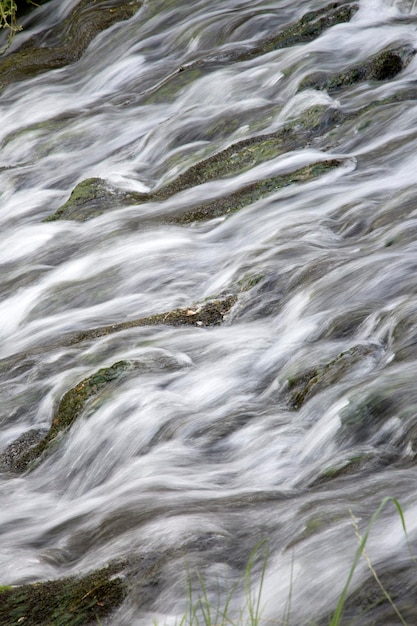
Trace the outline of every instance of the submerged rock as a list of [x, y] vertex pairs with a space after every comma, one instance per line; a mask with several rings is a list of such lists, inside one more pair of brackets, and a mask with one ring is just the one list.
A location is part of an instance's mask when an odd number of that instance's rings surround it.
[[357, 345], [341, 353], [334, 359], [324, 365], [309, 369], [290, 377], [287, 382], [286, 395], [287, 401], [291, 408], [298, 409], [310, 398], [317, 393], [327, 387], [340, 381], [344, 375], [362, 359], [375, 353], [375, 346]]
[[[76, 186], [68, 201], [53, 214], [45, 219], [44, 222], [66, 219], [82, 221], [95, 217], [116, 206], [136, 204], [149, 201], [163, 201], [175, 194], [194, 186], [223, 177], [243, 172], [258, 164], [301, 146], [307, 142], [307, 134], [314, 131], [306, 130], [305, 123], [301, 120], [296, 130], [295, 125], [273, 134], [254, 138], [235, 144], [223, 151], [193, 166], [175, 180], [159, 190], [149, 194], [121, 192], [108, 185], [101, 179], [88, 179]], [[184, 224], [212, 219], [235, 211], [285, 186], [310, 180], [341, 164], [340, 160], [332, 159], [327, 161], [321, 161], [299, 169], [291, 173], [258, 181], [228, 195], [201, 203], [194, 207], [177, 212], [143, 220], [143, 227], [158, 224]], [[322, 117], [318, 112], [311, 124], [317, 124]], [[303, 135], [302, 142], [299, 135]]]
[[[32, 430], [12, 442], [0, 456], [0, 470], [21, 473], [36, 466], [39, 460], [58, 443], [60, 437], [88, 407], [89, 402], [94, 401], [94, 411], [114, 384], [130, 374], [169, 368], [179, 365], [168, 358], [159, 358], [150, 363], [138, 361], [119, 361], [109, 367], [103, 368], [81, 381], [61, 398], [59, 405], [48, 431]], [[224, 317], [237, 300], [237, 296], [228, 296], [221, 300], [211, 301], [202, 306], [185, 309], [178, 309], [161, 314], [108, 326], [75, 333], [69, 336], [64, 345], [72, 345], [81, 341], [93, 339], [126, 329], [140, 326], [164, 324], [174, 326], [192, 326], [203, 327], [219, 325], [223, 321]]]
[[274, 50], [309, 42], [317, 38], [325, 31], [337, 24], [349, 22], [358, 9], [358, 4], [347, 2], [333, 2], [320, 9], [311, 11], [303, 15], [301, 19], [288, 27], [283, 31], [277, 35], [269, 37], [260, 43], [253, 49], [240, 55], [237, 60], [241, 61], [270, 52]]
[[155, 88], [148, 91], [145, 102], [162, 102], [171, 100], [187, 85], [210, 72], [226, 65], [251, 59], [276, 50], [306, 43], [315, 39], [328, 29], [338, 24], [348, 22], [358, 10], [358, 4], [347, 1], [331, 2], [326, 6], [317, 10], [308, 12], [295, 22], [283, 30], [257, 41], [253, 48], [234, 47], [232, 51], [222, 51], [221, 55], [214, 54], [204, 58], [182, 65]]
[[325, 160], [306, 166], [288, 174], [274, 176], [245, 186], [239, 190], [225, 196], [204, 202], [196, 206], [176, 214], [166, 220], [168, 223], [183, 224], [207, 220], [224, 216], [237, 211], [289, 185], [305, 183], [322, 175], [341, 165], [342, 161], [337, 159]]
[[333, 74], [329, 74], [325, 72], [316, 72], [303, 79], [299, 86], [299, 90], [311, 88], [314, 89], [332, 91], [361, 82], [372, 80], [377, 80], [379, 81], [391, 79], [398, 75], [409, 63], [416, 51], [407, 46], [402, 48], [384, 50], [373, 57], [369, 60], [351, 67], [341, 73]]
[[119, 21], [126, 20], [133, 16], [142, 4], [142, 0], [113, 0], [109, 2], [97, 4], [94, 0], [81, 0], [64, 20], [54, 27], [32, 37], [15, 51], [0, 59], [0, 89], [11, 83], [38, 75], [49, 70], [63, 67], [80, 59], [82, 55], [96, 35]]
[[225, 316], [230, 310], [237, 300], [237, 296], [230, 295], [223, 298], [210, 301], [200, 306], [195, 306], [188, 308], [177, 309], [163, 313], [119, 323], [78, 332], [69, 335], [66, 342], [59, 345], [72, 345], [85, 340], [93, 339], [111, 334], [117, 332], [136, 327], [160, 325], [179, 326], [195, 326], [199, 327], [214, 326], [221, 324]]
[[93, 375], [83, 380], [63, 395], [48, 432], [33, 445], [31, 437], [22, 438], [12, 443], [0, 457], [4, 464], [9, 460], [9, 470], [16, 472], [23, 472], [36, 462], [52, 445], [58, 441], [58, 437], [72, 425], [86, 407], [87, 403], [90, 399], [95, 398], [95, 407], [99, 398], [112, 382], [120, 379], [135, 368], [136, 363], [128, 361], [120, 361], [109, 367], [100, 369]]

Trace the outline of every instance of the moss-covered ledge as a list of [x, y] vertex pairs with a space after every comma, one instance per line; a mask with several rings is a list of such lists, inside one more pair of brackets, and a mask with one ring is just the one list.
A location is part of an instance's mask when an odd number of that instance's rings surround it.
[[90, 178], [82, 181], [74, 188], [68, 200], [51, 215], [47, 217], [42, 221], [47, 222], [61, 220], [73, 220], [82, 222], [95, 217], [111, 209], [117, 208], [119, 206], [125, 206], [142, 203], [151, 199], [150, 194], [133, 192], [126, 192], [119, 190], [101, 178]]
[[339, 73], [331, 74], [324, 72], [316, 72], [308, 76], [302, 80], [299, 86], [299, 91], [310, 88], [320, 90], [334, 91], [357, 83], [371, 80], [382, 81], [394, 78], [409, 64], [416, 51], [407, 45], [399, 48], [386, 49], [375, 55], [368, 60], [362, 63], [354, 65]]
[[81, 381], [67, 392], [62, 397], [49, 429], [45, 434], [40, 435], [36, 438], [32, 436], [23, 441], [21, 437], [18, 442], [13, 442], [0, 457], [0, 466], [9, 471], [20, 473], [35, 466], [37, 461], [47, 453], [57, 442], [62, 434], [69, 429], [87, 406], [88, 401], [94, 400], [94, 405], [96, 409], [101, 396], [114, 381], [118, 381], [136, 368], [140, 367], [140, 363], [128, 361], [119, 361], [109, 367], [103, 368]]
[[99, 624], [101, 619], [109, 615], [121, 604], [127, 593], [127, 586], [125, 581], [119, 576], [122, 566], [113, 565], [78, 578], [66, 578], [16, 586], [6, 586], [0, 587], [0, 624], [10, 626], [84, 626], [92, 624]]
[[211, 300], [201, 305], [176, 309], [166, 312], [115, 324], [110, 325], [73, 333], [67, 336], [67, 340], [64, 345], [72, 345], [82, 341], [94, 339], [132, 328], [147, 326], [164, 325], [179, 327], [180, 326], [192, 326], [201, 327], [215, 326], [222, 323], [225, 316], [237, 301], [237, 295], [229, 295], [222, 298]]
[[[148, 201], [162, 201], [195, 185], [199, 185], [211, 180], [243, 172], [265, 161], [272, 159], [280, 154], [305, 146], [308, 141], [307, 136], [311, 131], [307, 131], [302, 118], [298, 124], [294, 123], [290, 127], [272, 135], [254, 138], [236, 144], [192, 167], [173, 181], [161, 189], [150, 194], [119, 192], [100, 179], [95, 178], [87, 179], [76, 186], [67, 202], [54, 213], [43, 220], [45, 222], [68, 219], [82, 221], [95, 217], [108, 210], [117, 208], [123, 205], [137, 204]], [[181, 211], [143, 220], [143, 226], [151, 226], [155, 224], [185, 224], [197, 221], [203, 221], [226, 215], [239, 209], [285, 186], [310, 180], [341, 164], [340, 160], [330, 159], [309, 165], [287, 174], [267, 178], [245, 186], [237, 191], [222, 197], [204, 202]], [[315, 108], [315, 114], [311, 113], [311, 124], [318, 124], [322, 116], [320, 108]]]
[[296, 410], [302, 407], [304, 403], [314, 395], [327, 387], [340, 381], [347, 372], [361, 360], [376, 353], [376, 347], [371, 345], [357, 345], [341, 353], [336, 357], [327, 363], [304, 371], [289, 377], [285, 389], [286, 400], [291, 408]]
[[262, 41], [252, 49], [237, 56], [236, 60], [239, 61], [250, 59], [275, 50], [305, 43], [313, 40], [320, 36], [323, 32], [338, 24], [349, 22], [358, 9], [358, 4], [350, 2], [332, 2], [320, 9], [308, 12], [301, 17], [300, 20], [291, 25], [278, 34], [268, 37]]
[[108, 2], [98, 4], [93, 0], [81, 0], [60, 24], [31, 38], [17, 49], [0, 59], [0, 90], [12, 82], [36, 76], [49, 70], [63, 67], [80, 59], [87, 47], [97, 34], [120, 21], [126, 20], [133, 16], [142, 5], [142, 0], [112, 0]]
[[[114, 385], [135, 372], [149, 371], [149, 365], [140, 361], [132, 361], [122, 360], [99, 370], [92, 375], [84, 379], [64, 394], [60, 401], [48, 431], [31, 430], [11, 443], [0, 455], [0, 471], [15, 473], [21, 473], [33, 468], [58, 442], [63, 433], [67, 431], [81, 414], [89, 408], [94, 411]], [[238, 298], [231, 295], [222, 299], [210, 301], [201, 306], [176, 310], [130, 321], [71, 334], [59, 345], [72, 345], [79, 342], [100, 337], [130, 328], [143, 326], [164, 324], [174, 326], [190, 326], [203, 327], [219, 325]], [[151, 366], [152, 370], [161, 367], [165, 370], [174, 366], [170, 360], [164, 360]]]
[[60, 220], [70, 220], [85, 221], [115, 208], [152, 201], [163, 201], [180, 192], [204, 183], [242, 173], [260, 164], [287, 152], [306, 147], [311, 139], [324, 133], [342, 120], [342, 114], [338, 109], [316, 105], [306, 110], [303, 114], [274, 133], [259, 135], [237, 142], [190, 167], [175, 179], [159, 189], [149, 193], [128, 192], [119, 190], [101, 178], [89, 178], [79, 183], [72, 192], [68, 200], [51, 215], [42, 221], [46, 222]]
[[198, 205], [174, 214], [166, 219], [166, 223], [179, 224], [188, 224], [193, 222], [204, 221], [225, 216], [238, 211], [245, 207], [282, 189], [291, 185], [306, 183], [319, 177], [341, 165], [344, 162], [335, 158], [311, 164], [287, 174], [275, 176], [252, 183], [228, 195], [201, 203]]

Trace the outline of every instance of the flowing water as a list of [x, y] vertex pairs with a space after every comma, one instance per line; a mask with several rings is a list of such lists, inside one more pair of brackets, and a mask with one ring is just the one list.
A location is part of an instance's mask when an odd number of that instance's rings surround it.
[[[292, 598], [288, 624], [306, 624], [333, 609], [348, 574], [358, 542], [349, 509], [353, 512], [361, 533], [384, 496], [396, 496], [403, 507], [411, 545], [417, 541], [416, 438], [417, 211], [415, 185], [417, 166], [417, 58], [406, 52], [417, 46], [417, 7], [411, 1], [360, 0], [351, 20], [331, 25], [312, 39], [253, 54], [258, 44], [326, 4], [318, 0], [181, 0], [170, 2], [148, 0], [130, 17], [97, 35], [77, 62], [7, 85], [0, 96], [1, 245], [0, 250], [0, 452], [30, 430], [49, 428], [62, 395], [98, 370], [125, 359], [142, 365], [81, 414], [43, 461], [26, 474], [5, 470], [0, 475], [0, 584], [17, 584], [82, 574], [120, 559], [158, 560], [158, 583], [144, 600], [134, 584], [120, 608], [103, 623], [122, 625], [174, 624], [187, 606], [187, 572], [201, 572], [213, 597], [240, 577], [255, 545], [266, 538], [270, 549], [262, 598], [264, 619], [280, 624]], [[42, 221], [64, 204], [77, 183], [98, 176], [122, 192], [154, 192], [195, 164], [247, 138], [271, 134], [302, 117], [312, 106], [328, 112], [329, 119], [299, 144], [239, 171], [227, 172], [163, 198], [123, 204], [85, 221]], [[417, 576], [395, 508], [386, 507], [372, 530], [368, 551], [377, 572], [401, 581], [405, 611]], [[339, 165], [309, 179], [279, 188], [245, 203], [240, 209], [202, 221], [170, 222], [165, 216], [235, 192], [257, 181], [286, 174], [334, 158]], [[238, 299], [220, 325], [171, 326], [163, 324], [134, 327], [73, 343], [61, 340], [69, 333], [124, 322], [180, 308], [194, 307], [231, 293]], [[335, 89], [299, 88], [303, 80], [317, 71], [338, 74], [390, 47], [410, 55], [401, 72], [384, 80], [359, 80]], [[34, 13], [11, 47], [59, 22], [78, 4], [73, 0], [54, 0]], [[375, 624], [395, 624], [399, 621], [387, 603], [381, 607]], [[355, 574], [352, 591], [371, 576], [364, 561]], [[239, 586], [231, 608], [244, 607], [244, 593]], [[355, 624], [374, 624], [367, 613], [357, 616]], [[254, 591], [260, 580], [260, 565], [253, 569]]]

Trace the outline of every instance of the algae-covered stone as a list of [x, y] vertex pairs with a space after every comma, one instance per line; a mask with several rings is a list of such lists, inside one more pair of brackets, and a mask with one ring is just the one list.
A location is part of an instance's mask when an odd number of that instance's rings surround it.
[[104, 3], [97, 3], [93, 0], [81, 0], [61, 23], [50, 29], [34, 36], [17, 49], [0, 60], [0, 88], [4, 88], [7, 84], [32, 77], [49, 70], [63, 67], [78, 60], [82, 55], [96, 35], [119, 21], [126, 20], [133, 16], [142, 4], [142, 0], [114, 0]]
[[127, 592], [126, 583], [118, 575], [120, 568], [112, 566], [94, 572], [79, 578], [68, 578], [9, 587], [0, 587], [0, 624], [10, 626], [19, 626], [23, 624], [27, 626], [82, 626], [101, 623], [100, 619], [105, 617], [114, 611], [122, 602]]
[[91, 178], [83, 181], [76, 186], [72, 192], [69, 199], [53, 214], [44, 220], [46, 222], [60, 220], [69, 220], [85, 221], [103, 213], [107, 210], [123, 205], [134, 204], [147, 201], [150, 195], [134, 192], [125, 192], [118, 190], [100, 178]]
[[392, 394], [389, 390], [379, 389], [374, 389], [367, 393], [362, 393], [352, 399], [349, 404], [342, 411], [340, 416], [342, 428], [338, 436], [342, 439], [360, 443], [364, 442], [367, 438], [377, 432], [386, 419], [394, 414], [396, 406], [395, 394]]
[[[93, 375], [83, 380], [63, 395], [49, 430], [36, 445], [24, 449], [21, 455], [15, 454], [10, 465], [11, 471], [24, 471], [42, 455], [43, 455], [60, 434], [67, 430], [80, 415], [87, 405], [88, 400], [98, 397], [112, 381], [118, 380], [124, 375], [135, 368], [135, 363], [128, 361], [120, 361], [109, 367], [100, 369]], [[10, 447], [5, 451], [4, 456], [10, 456]], [[16, 442], [11, 445], [16, 447]]]
[[359, 345], [351, 348], [341, 353], [334, 359], [324, 365], [309, 369], [301, 373], [296, 374], [288, 379], [286, 393], [288, 404], [294, 409], [298, 409], [312, 396], [327, 387], [340, 381], [345, 374], [362, 359], [375, 353], [375, 349], [373, 346]]
[[[193, 165], [171, 182], [153, 192], [147, 193], [127, 192], [119, 190], [100, 178], [87, 179], [76, 186], [67, 202], [43, 221], [66, 219], [82, 221], [96, 216], [108, 210], [139, 203], [155, 201], [163, 201], [180, 192], [201, 184], [242, 173], [262, 163], [275, 158], [279, 155], [307, 146], [313, 137], [316, 138], [339, 123], [343, 117], [340, 111], [332, 107], [315, 105], [274, 133], [258, 135], [235, 143], [223, 150]], [[275, 177], [254, 183], [232, 194], [170, 215], [161, 215], [155, 218], [149, 217], [143, 220], [144, 227], [159, 224], [182, 224], [209, 219], [225, 215], [246, 205], [281, 187], [311, 179], [340, 163], [334, 159], [302, 168], [291, 174]]]
[[299, 86], [299, 90], [310, 88], [332, 91], [361, 82], [371, 80], [377, 80], [379, 81], [391, 79], [398, 75], [409, 63], [415, 53], [414, 49], [407, 47], [402, 47], [404, 48], [384, 50], [373, 57], [369, 60], [351, 67], [340, 73], [334, 74], [328, 74], [325, 72], [316, 72], [303, 79]]
[[[145, 99], [145, 103], [165, 102], [173, 99], [179, 91], [194, 80], [208, 74], [209, 72], [233, 63], [248, 60], [272, 51], [308, 42], [318, 37], [326, 30], [340, 23], [348, 22], [358, 9], [358, 3], [352, 3], [348, 1], [342, 2], [333, 2], [322, 8], [306, 13], [298, 20], [280, 32], [268, 36], [256, 42], [255, 46], [249, 50], [238, 46], [229, 51], [222, 51], [221, 56], [211, 55], [207, 58], [202, 58], [180, 66], [154, 89], [150, 89]], [[154, 11], [156, 7], [152, 6], [150, 10]]]
[[268, 196], [289, 185], [305, 183], [322, 175], [341, 165], [342, 161], [335, 159], [322, 161], [306, 166], [288, 174], [275, 176], [255, 182], [245, 186], [237, 191], [222, 197], [207, 201], [191, 208], [173, 215], [168, 221], [176, 224], [185, 224], [198, 221], [203, 221], [228, 215], [241, 209], [263, 198]]
[[240, 174], [260, 164], [273, 159], [280, 155], [306, 146], [313, 136], [319, 135], [341, 121], [341, 112], [332, 107], [314, 105], [306, 110], [297, 118], [287, 123], [280, 129], [272, 133], [258, 135], [234, 143], [225, 149], [195, 164], [174, 180], [152, 194], [152, 199], [163, 200], [183, 190], [214, 180]]
[[[150, 326], [164, 326], [205, 328], [222, 324], [229, 312], [237, 301], [237, 295], [232, 294], [207, 301], [203, 304], [179, 309], [175, 309], [167, 312], [100, 327], [67, 333], [61, 336], [55, 341], [23, 353], [18, 353], [0, 360], [0, 368], [7, 369], [20, 367], [21, 363], [27, 361], [26, 367], [31, 367], [33, 363], [32, 359], [37, 355], [42, 355], [49, 351], [67, 346], [71, 346], [84, 341], [89, 341], [129, 329]], [[135, 363], [135, 369], [139, 364]]]
[[308, 12], [297, 22], [287, 28], [279, 34], [269, 37], [258, 44], [255, 48], [240, 55], [237, 60], [245, 60], [270, 52], [274, 50], [309, 42], [318, 37], [325, 31], [337, 24], [349, 22], [358, 9], [357, 3], [341, 2], [333, 2], [320, 9]]
[[238, 298], [234, 295], [228, 295], [223, 298], [210, 301], [200, 306], [194, 306], [187, 308], [177, 309], [163, 313], [97, 328], [73, 333], [67, 337], [67, 341], [64, 345], [72, 345], [81, 341], [93, 339], [136, 327], [161, 325], [178, 326], [193, 326], [200, 327], [215, 326], [222, 323], [225, 316], [236, 302]]
[[[95, 410], [115, 382], [135, 371], [148, 371], [150, 366], [139, 361], [120, 361], [110, 366], [99, 370], [91, 376], [84, 379], [63, 395], [49, 429], [46, 433], [39, 431], [30, 431], [11, 444], [0, 456], [0, 471], [23, 472], [35, 466], [44, 455], [58, 442], [60, 437], [89, 406]], [[237, 300], [236, 296], [230, 295], [220, 299], [209, 301], [202, 305], [183, 309], [177, 309], [160, 314], [71, 334], [59, 345], [72, 345], [82, 341], [94, 339], [127, 329], [144, 326], [158, 325], [206, 327], [219, 325]], [[172, 363], [168, 358], [157, 361], [151, 369], [172, 367]]]
[[[284, 127], [273, 133], [258, 135], [235, 143], [223, 150], [193, 165], [175, 179], [159, 189], [149, 193], [128, 192], [119, 190], [101, 178], [92, 178], [84, 180], [75, 187], [68, 201], [44, 221], [52, 221], [64, 219], [83, 221], [101, 214], [108, 210], [130, 205], [153, 201], [163, 201], [182, 191], [207, 182], [240, 174], [262, 163], [275, 158], [280, 155], [306, 146], [312, 138], [324, 133], [341, 121], [342, 114], [336, 108], [323, 106], [313, 106], [308, 109], [298, 118], [287, 123]], [[165, 219], [160, 217], [156, 220], [148, 219], [146, 223], [182, 223], [195, 220], [184, 218]], [[210, 211], [205, 208], [208, 219], [210, 215]]]

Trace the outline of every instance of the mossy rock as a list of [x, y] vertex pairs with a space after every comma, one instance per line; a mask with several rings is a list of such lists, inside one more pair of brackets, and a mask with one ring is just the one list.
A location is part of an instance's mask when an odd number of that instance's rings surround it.
[[[89, 400], [95, 399], [95, 409], [97, 405], [97, 400], [110, 383], [121, 378], [136, 367], [136, 362], [120, 361], [111, 366], [99, 370], [91, 376], [83, 380], [63, 395], [48, 432], [34, 445], [30, 445], [32, 440], [28, 439], [26, 447], [21, 445], [21, 437], [17, 442], [13, 442], [1, 456], [9, 460], [10, 471], [22, 472], [36, 465], [41, 456], [45, 455], [58, 440], [59, 436], [70, 428], [86, 407]], [[21, 455], [18, 451], [23, 448]]]
[[[63, 433], [67, 431], [78, 417], [89, 408], [96, 411], [99, 402], [104, 401], [104, 394], [108, 393], [115, 383], [134, 372], [138, 373], [161, 368], [165, 369], [173, 367], [173, 362], [163, 359], [150, 365], [138, 361], [120, 361], [109, 367], [103, 368], [81, 381], [74, 387], [64, 394], [59, 404], [57, 411], [47, 432], [36, 430], [29, 431], [10, 444], [0, 456], [0, 470], [20, 473], [37, 466], [41, 458], [45, 457], [58, 442]], [[94, 339], [126, 329], [143, 326], [164, 324], [174, 326], [185, 326], [206, 327], [219, 325], [238, 298], [232, 295], [224, 298], [207, 302], [203, 306], [174, 310], [169, 312], [118, 324], [74, 333], [67, 337], [62, 345], [72, 345], [84, 340]]]
[[245, 186], [237, 191], [222, 197], [207, 201], [189, 209], [177, 213], [167, 220], [168, 223], [179, 224], [186, 224], [194, 222], [203, 221], [225, 216], [238, 211], [276, 192], [285, 187], [292, 185], [306, 183], [334, 169], [342, 164], [342, 160], [333, 159], [314, 163], [287, 174], [270, 177]]
[[239, 55], [236, 60], [242, 61], [279, 49], [310, 42], [318, 37], [325, 31], [338, 24], [349, 22], [358, 9], [358, 4], [347, 2], [333, 2], [320, 9], [311, 11], [302, 16], [301, 19], [288, 27], [280, 33], [266, 39], [260, 43], [253, 49]]
[[338, 437], [340, 440], [349, 441], [354, 444], [364, 442], [377, 431], [388, 418], [395, 414], [397, 408], [397, 402], [394, 391], [379, 389], [374, 389], [365, 394], [362, 392], [357, 397], [353, 397], [348, 405], [340, 413], [341, 427]]
[[74, 345], [84, 341], [90, 341], [130, 329], [151, 326], [196, 327], [201, 329], [222, 324], [226, 316], [237, 301], [237, 296], [232, 294], [207, 301], [200, 305], [192, 305], [191, 307], [176, 309], [162, 313], [114, 324], [80, 331], [70, 332], [61, 336], [55, 341], [23, 353], [19, 353], [4, 359], [0, 359], [0, 368], [8, 370], [12, 368], [21, 367], [22, 362], [28, 361], [28, 368], [32, 367], [33, 363], [32, 359], [48, 350], [52, 350]]
[[382, 81], [391, 79], [398, 75], [409, 63], [415, 53], [413, 49], [406, 47], [395, 49], [388, 49], [381, 52], [374, 56], [369, 60], [351, 67], [342, 73], [334, 74], [328, 74], [324, 72], [317, 72], [310, 75], [303, 79], [299, 86], [299, 91], [305, 89], [311, 88], [321, 90], [332, 91], [361, 82], [372, 80]]
[[353, 454], [332, 465], [330, 465], [321, 470], [319, 474], [309, 486], [314, 487], [326, 484], [336, 479], [351, 476], [355, 474], [366, 472], [367, 473], [374, 472], [382, 466], [386, 464], [385, 460], [373, 452], [368, 451], [361, 453]]
[[290, 377], [287, 382], [286, 393], [286, 397], [290, 407], [297, 410], [309, 399], [315, 394], [333, 384], [339, 382], [346, 373], [362, 359], [375, 353], [375, 349], [373, 346], [359, 345], [351, 348], [341, 353], [334, 359], [324, 365], [309, 369]]
[[[237, 62], [245, 61], [270, 52], [276, 50], [309, 42], [318, 37], [326, 30], [337, 24], [348, 22], [358, 9], [358, 3], [345, 2], [333, 2], [320, 9], [306, 13], [300, 19], [281, 31], [258, 42], [250, 49], [237, 48], [230, 52], [223, 52], [219, 58], [212, 54], [209, 58], [199, 59], [181, 66], [154, 89], [151, 89], [145, 99], [145, 103], [165, 102], [173, 99], [180, 90], [193, 81], [221, 67]], [[153, 5], [152, 11], [156, 10]]]
[[195, 306], [177, 309], [163, 313], [119, 323], [69, 334], [66, 342], [59, 345], [72, 345], [82, 341], [94, 339], [132, 328], [147, 326], [164, 325], [179, 327], [184, 326], [207, 327], [220, 325], [223, 321], [225, 316], [237, 301], [237, 296], [233, 295], [229, 295], [222, 298], [209, 301], [200, 306]]
[[19, 626], [23, 624], [27, 626], [84, 626], [101, 623], [98, 621], [113, 612], [122, 602], [127, 593], [126, 584], [121, 578], [117, 576], [118, 568], [113, 566], [96, 571], [80, 578], [68, 578], [10, 587], [0, 587], [0, 624], [11, 626]]
[[0, 59], [0, 88], [4, 88], [10, 83], [36, 76], [46, 71], [63, 67], [80, 59], [82, 55], [96, 35], [108, 28], [117, 22], [131, 18], [142, 5], [142, 0], [113, 0], [109, 2], [98, 4], [93, 0], [81, 0], [61, 23], [50, 29], [33, 36], [15, 51]]
[[128, 205], [146, 202], [149, 198], [148, 194], [129, 192], [121, 192], [101, 178], [91, 178], [83, 181], [76, 186], [72, 192], [69, 199], [53, 214], [42, 220], [46, 222], [60, 220], [76, 220], [81, 222], [94, 217], [122, 205]]
[[[171, 182], [150, 193], [125, 192], [117, 189], [100, 178], [92, 178], [84, 180], [75, 187], [68, 201], [53, 214], [45, 218], [44, 222], [66, 219], [85, 221], [112, 209], [153, 201], [163, 201], [178, 193], [198, 185], [239, 174], [280, 155], [306, 146], [312, 138], [322, 134], [341, 121], [342, 114], [336, 109], [323, 106], [314, 106], [276, 132], [252, 137], [235, 143], [223, 150], [193, 165]], [[155, 220], [149, 219], [144, 224], [163, 223], [184, 223], [208, 219], [230, 212], [227, 208], [221, 209], [222, 200], [212, 202], [210, 209], [206, 203], [202, 205], [202, 212], [194, 209], [173, 217], [160, 217]], [[285, 186], [285, 177], [274, 177], [283, 181], [278, 186]], [[252, 185], [253, 188], [263, 186], [261, 181]], [[238, 192], [233, 194], [232, 201], [242, 194]], [[215, 203], [219, 208], [214, 210]], [[194, 217], [200, 212], [200, 217]]]

